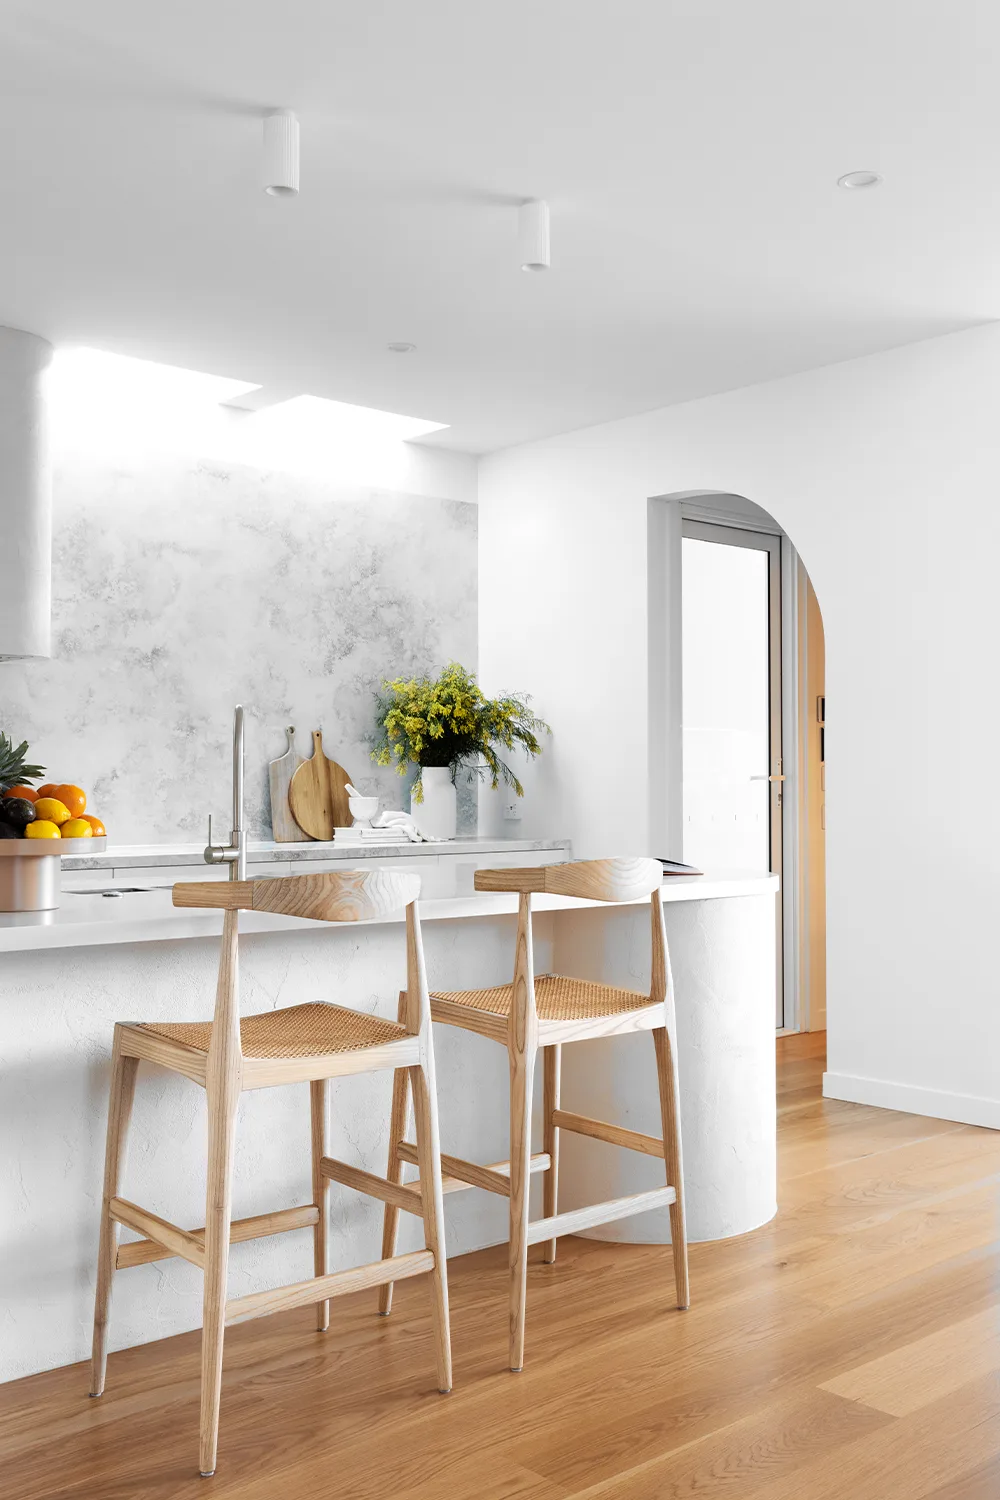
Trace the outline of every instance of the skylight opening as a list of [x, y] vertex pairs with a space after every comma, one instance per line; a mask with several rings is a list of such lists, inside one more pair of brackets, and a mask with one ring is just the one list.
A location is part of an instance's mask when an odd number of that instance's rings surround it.
[[446, 424], [304, 394], [253, 414], [253, 421], [257, 425], [300, 437], [312, 437], [319, 441], [348, 436], [360, 442], [382, 440], [408, 441], [442, 429]]
[[362, 472], [375, 455], [444, 428], [447, 424], [304, 394], [253, 412], [222, 404], [261, 388], [256, 384], [88, 348], [60, 348], [53, 358], [50, 380], [53, 435], [57, 448], [126, 455], [144, 451], [193, 453], [318, 477]]

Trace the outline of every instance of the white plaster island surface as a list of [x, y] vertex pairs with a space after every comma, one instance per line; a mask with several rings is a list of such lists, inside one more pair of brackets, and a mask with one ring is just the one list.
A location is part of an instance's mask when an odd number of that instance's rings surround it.
[[[169, 889], [174, 880], [212, 878], [195, 846], [153, 845], [66, 860], [61, 907], [52, 913], [0, 916], [0, 1025], [4, 1037], [2, 1111], [5, 1146], [0, 1172], [5, 1258], [1, 1380], [82, 1360], [89, 1350], [111, 1033], [115, 1020], [202, 1019], [211, 1014], [222, 914], [174, 909]], [[665, 879], [662, 896], [675, 986], [688, 1220], [692, 1239], [715, 1239], [751, 1230], [775, 1213], [774, 961], [776, 876], [708, 876]], [[377, 853], [386, 866], [418, 870], [430, 987], [456, 989], [510, 981], [517, 898], [473, 890], [477, 868], [547, 864], [571, 857], [566, 842], [469, 840]], [[241, 1006], [243, 1015], [322, 998], [394, 1018], [403, 939], [402, 916], [349, 928], [249, 912], [241, 916]], [[140, 1072], [125, 1180], [127, 1195], [177, 1223], [203, 1223], [204, 1095], [195, 1085], [143, 1065]], [[536, 971], [565, 972], [641, 990], [649, 983], [649, 928], [646, 902], [618, 907], [540, 895], [534, 922]], [[309, 1101], [305, 1085], [245, 1094], [238, 1119], [234, 1212], [239, 1218], [310, 1199]], [[435, 1028], [443, 1149], [485, 1162], [507, 1158], [508, 1078], [502, 1051], [471, 1033]], [[640, 1034], [564, 1050], [563, 1106], [659, 1135], [653, 1046]], [[120, 1348], [200, 1326], [202, 1281], [192, 1266], [173, 1260], [134, 1268], [115, 1279], [113, 1337]], [[564, 1133], [559, 1206], [567, 1208], [661, 1184], [662, 1163]], [[385, 1169], [391, 1074], [339, 1080], [333, 1086], [330, 1127], [332, 1153], [377, 1172]], [[310, 1231], [233, 1246], [231, 1279], [234, 1296], [297, 1278], [312, 1264]], [[472, 1190], [446, 1199], [449, 1255], [506, 1239], [506, 1204]], [[346, 1189], [334, 1189], [336, 1268], [371, 1260], [380, 1242], [380, 1207]], [[359, 862], [357, 851], [260, 843], [251, 849], [248, 874], [289, 874]], [[666, 1242], [670, 1230], [666, 1210], [596, 1230], [608, 1237]]]

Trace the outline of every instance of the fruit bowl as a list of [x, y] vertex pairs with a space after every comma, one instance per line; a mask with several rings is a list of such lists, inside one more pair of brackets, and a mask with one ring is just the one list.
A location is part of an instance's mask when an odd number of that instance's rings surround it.
[[62, 854], [91, 854], [105, 851], [107, 844], [107, 835], [87, 838], [61, 838], [58, 842], [54, 840], [35, 840], [30, 842], [39, 843], [48, 843], [56, 847], [50, 852]]
[[0, 913], [21, 913], [53, 910], [60, 905], [61, 860], [54, 856], [94, 853], [106, 848], [106, 835], [93, 838], [65, 839], [0, 839]]
[[25, 838], [0, 840], [0, 854], [12, 857], [27, 855], [31, 857], [76, 854], [93, 854], [105, 851], [107, 846], [107, 835], [86, 838], [34, 839]]
[[19, 913], [51, 910], [59, 906], [61, 875], [61, 861], [53, 856], [61, 853], [62, 840], [38, 840], [0, 840], [0, 912]]

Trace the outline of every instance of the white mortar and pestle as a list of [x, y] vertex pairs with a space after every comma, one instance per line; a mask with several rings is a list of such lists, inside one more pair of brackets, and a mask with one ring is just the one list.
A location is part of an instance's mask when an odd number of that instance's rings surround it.
[[354, 826], [371, 829], [372, 825], [372, 819], [378, 814], [379, 800], [377, 796], [366, 796], [358, 792], [349, 782], [345, 787], [349, 800], [349, 810], [354, 820]]

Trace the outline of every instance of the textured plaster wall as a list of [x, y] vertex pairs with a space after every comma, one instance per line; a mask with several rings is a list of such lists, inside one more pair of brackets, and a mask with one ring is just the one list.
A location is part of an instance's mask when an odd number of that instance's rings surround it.
[[[776, 1146], [774, 1008], [775, 978], [774, 895], [664, 904], [664, 914], [676, 999], [683, 1153], [689, 1239], [714, 1240], [748, 1232], [771, 1219], [776, 1211]], [[653, 1043], [647, 1032], [564, 1049], [561, 1107], [655, 1136], [662, 1132]], [[561, 912], [556, 916], [554, 962], [557, 972], [579, 972], [626, 988], [645, 989], [649, 982], [650, 924], [647, 908], [631, 906], [605, 910], [596, 921], [593, 911]], [[663, 1162], [633, 1152], [615, 1151], [566, 1132], [562, 1135], [560, 1200], [565, 1209], [662, 1186]], [[594, 1238], [659, 1244], [670, 1239], [669, 1210], [661, 1209], [596, 1229]]]
[[[372, 724], [374, 691], [384, 675], [434, 670], [453, 657], [474, 669], [477, 656], [477, 508], [467, 501], [423, 497], [331, 483], [173, 453], [115, 459], [75, 452], [61, 456], [54, 475], [52, 660], [0, 664], [0, 727], [23, 739], [55, 778], [82, 783], [116, 843], [201, 839], [210, 809], [229, 828], [232, 706], [242, 700], [247, 711], [247, 811], [251, 837], [270, 836], [266, 762], [285, 750], [284, 725], [296, 724], [300, 751], [311, 754], [309, 730], [323, 728], [325, 752], [343, 763], [355, 783], [395, 806], [406, 806], [407, 783], [371, 764], [365, 737]], [[463, 831], [474, 829], [474, 798], [464, 797]]]
[[[0, 1226], [0, 1381], [86, 1358], [90, 1342], [112, 1028], [122, 1018], [197, 1020], [210, 1013], [219, 949], [216, 939], [4, 955], [0, 986]], [[701, 1239], [745, 1232], [774, 1213], [773, 895], [665, 904], [665, 920], [677, 990], [680, 1089], [690, 1234]], [[241, 1002], [245, 1015], [312, 999], [331, 999], [391, 1018], [404, 971], [404, 933], [400, 923], [347, 929], [251, 935], [241, 942]], [[141, 1063], [123, 1195], [186, 1227], [204, 1223], [206, 1132], [204, 1093], [196, 1085]], [[241, 1217], [310, 1200], [309, 1105], [306, 1084], [244, 1094], [238, 1113], [233, 1212]], [[478, 1036], [437, 1025], [435, 1039], [442, 1150], [484, 1163], [508, 1157], [509, 1084], [506, 1050]], [[646, 991], [650, 973], [649, 910], [632, 907], [537, 914], [533, 948], [538, 973], [557, 969]], [[655, 1134], [660, 1130], [652, 1043], [645, 1033], [564, 1049], [563, 1107]], [[170, 1260], [124, 1271], [115, 1277], [110, 1339], [115, 1350], [199, 1326], [202, 1277], [184, 1262]], [[424, 922], [428, 974], [434, 987], [456, 989], [510, 981], [516, 922], [514, 916]], [[332, 1081], [328, 1142], [331, 1154], [381, 1173], [387, 1162], [390, 1074]], [[564, 1133], [559, 1203], [566, 1208], [661, 1184], [663, 1164]], [[232, 1248], [232, 1296], [303, 1279], [313, 1273], [310, 1232], [298, 1232]], [[331, 1269], [369, 1262], [380, 1254], [381, 1205], [346, 1189], [331, 1187]], [[444, 1208], [450, 1256], [507, 1239], [507, 1204], [474, 1190], [447, 1195]], [[665, 1212], [607, 1226], [607, 1237], [662, 1242], [669, 1234]], [[404, 1214], [399, 1247], [416, 1248], [421, 1227]], [[535, 1142], [540, 1150], [541, 1059], [535, 1070]], [[495, 1306], [498, 1341], [507, 1321], [503, 1298]], [[541, 1182], [535, 1178], [532, 1216], [539, 1216]]]
[[[209, 939], [3, 955], [0, 973], [0, 1140], [0, 1381], [84, 1359], [89, 1354], [113, 1024], [122, 1019], [201, 1019], [210, 1014], [219, 954], [218, 941]], [[241, 1006], [245, 1015], [319, 998], [394, 1018], [405, 970], [404, 929], [399, 925], [251, 936], [241, 940]], [[188, 1228], [204, 1224], [206, 1131], [204, 1091], [186, 1080], [141, 1063], [123, 1195]], [[311, 1200], [308, 1085], [302, 1084], [245, 1093], [238, 1114], [233, 1213], [238, 1218]], [[443, 1148], [487, 1163], [508, 1156], [508, 1084], [506, 1052], [481, 1038], [439, 1026], [435, 1031]], [[200, 1326], [202, 1277], [196, 1269], [176, 1259], [124, 1271], [115, 1277], [110, 1336], [113, 1350]], [[425, 923], [428, 971], [443, 989], [510, 980], [515, 918]], [[332, 1081], [328, 1140], [331, 1154], [384, 1174], [387, 1158], [391, 1073]], [[312, 1274], [311, 1231], [296, 1232], [231, 1248], [231, 1296], [304, 1279]], [[331, 1190], [331, 1270], [377, 1260], [381, 1245], [381, 1204], [334, 1184]], [[446, 1199], [449, 1254], [506, 1239], [506, 1204], [491, 1195], [470, 1191]], [[551, 916], [535, 922], [536, 963], [551, 968]], [[399, 1245], [406, 1250], [422, 1244], [419, 1222], [403, 1214]], [[498, 1329], [507, 1314], [497, 1305]]]

